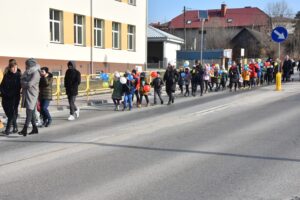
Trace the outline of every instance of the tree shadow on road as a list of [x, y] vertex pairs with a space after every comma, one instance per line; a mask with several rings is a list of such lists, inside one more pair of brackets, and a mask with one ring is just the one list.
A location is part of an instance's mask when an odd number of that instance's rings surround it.
[[227, 157], [231, 157], [249, 159], [263, 160], [276, 161], [293, 162], [300, 163], [300, 159], [294, 158], [275, 157], [271, 156], [250, 155], [244, 154], [230, 153], [222, 152], [204, 151], [196, 150], [178, 149], [166, 148], [152, 147], [148, 147], [131, 145], [111, 144], [107, 143], [87, 142], [79, 142], [51, 141], [22, 141], [14, 140], [16, 141], [8, 140], [1, 140], [1, 142], [16, 143], [36, 143], [57, 144], [63, 144], [80, 145], [84, 144], [85, 145], [95, 145], [100, 147], [104, 147], [122, 149], [142, 150], [147, 151], [157, 151], [169, 153], [195, 154], [204, 155], [218, 156]]

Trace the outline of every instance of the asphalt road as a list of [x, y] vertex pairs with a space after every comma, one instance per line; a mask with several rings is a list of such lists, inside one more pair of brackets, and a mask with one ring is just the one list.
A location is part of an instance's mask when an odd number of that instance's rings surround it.
[[84, 200], [167, 200], [262, 199], [291, 199], [300, 194], [300, 93], [300, 83], [288, 83], [282, 92], [274, 92], [274, 86], [261, 88], [256, 90], [233, 93], [226, 92], [202, 97], [177, 99], [174, 105], [155, 106], [142, 109], [136, 109], [131, 112], [112, 112], [110, 106], [103, 106], [96, 108], [86, 108], [78, 121], [67, 122], [64, 115], [56, 117], [54, 125], [47, 129], [43, 129], [39, 135], [31, 136], [25, 138], [14, 135], [7, 137], [0, 137], [0, 200], [63, 200], [67, 199]]

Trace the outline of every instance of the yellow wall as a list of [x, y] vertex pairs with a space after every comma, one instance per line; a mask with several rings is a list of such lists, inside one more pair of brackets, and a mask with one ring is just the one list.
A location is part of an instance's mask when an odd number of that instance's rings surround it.
[[74, 44], [74, 14], [69, 12], [63, 12], [63, 32], [64, 38], [63, 40], [64, 44]]
[[104, 47], [108, 49], [112, 49], [112, 21], [105, 20], [104, 25]]
[[85, 41], [86, 42], [85, 45], [89, 47], [92, 45], [93, 47], [94, 45], [94, 43], [91, 44], [91, 41], [92, 43], [94, 39], [93, 36], [94, 35], [93, 32], [94, 32], [92, 29], [92, 39], [91, 36], [91, 26], [92, 28], [94, 23], [93, 21], [91, 25], [91, 18], [90, 16], [86, 16], [85, 19], [86, 19], [85, 22], [86, 24], [85, 29], [86, 27], [85, 34], [86, 34], [85, 37], [86, 38]]
[[128, 25], [126, 24], [121, 24], [121, 49], [123, 50], [127, 50], [128, 48], [128, 41], [127, 43], [128, 37], [127, 39]]
[[122, 2], [127, 3], [128, 3], [128, 0], [122, 0]]

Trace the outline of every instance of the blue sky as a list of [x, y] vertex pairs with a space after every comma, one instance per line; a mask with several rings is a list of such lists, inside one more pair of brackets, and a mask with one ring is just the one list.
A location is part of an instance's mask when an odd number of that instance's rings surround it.
[[[164, 22], [168, 21], [176, 16], [182, 12], [184, 6], [191, 9], [197, 9], [201, 10], [212, 9], [219, 9], [222, 3], [226, 3], [229, 8], [241, 8], [246, 6], [257, 7], [265, 11], [268, 3], [271, 2], [277, 2], [277, 0], [226, 0], [228, 1], [220, 0], [148, 0], [148, 19], [149, 23], [156, 22], [161, 21], [159, 22]], [[300, 11], [300, 5], [299, 0], [285, 0], [285, 1], [294, 14]]]

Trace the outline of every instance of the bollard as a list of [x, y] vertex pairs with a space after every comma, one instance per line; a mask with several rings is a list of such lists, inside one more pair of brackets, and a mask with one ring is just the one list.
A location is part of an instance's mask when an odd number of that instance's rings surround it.
[[279, 71], [276, 75], [276, 91], [281, 91], [282, 90], [281, 85], [281, 80], [282, 76], [280, 72]]

